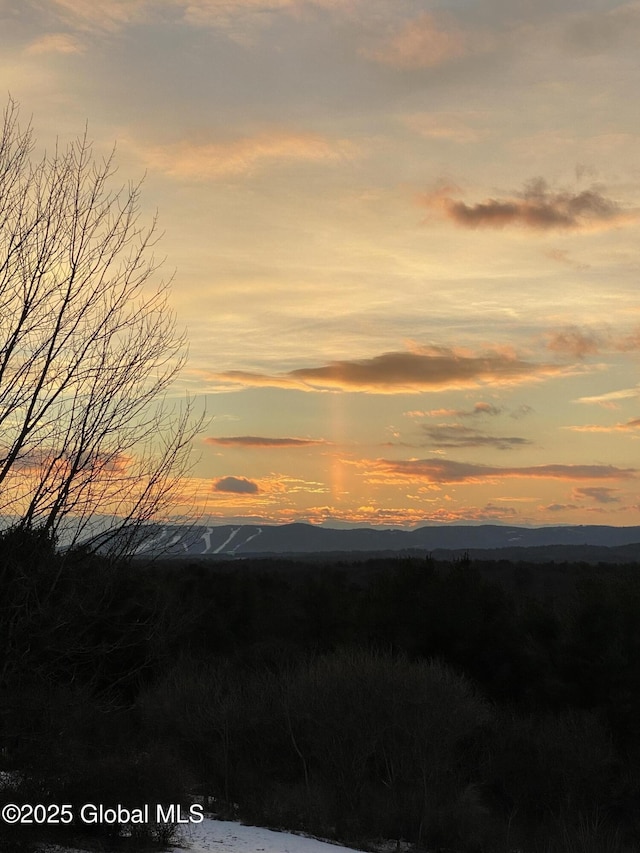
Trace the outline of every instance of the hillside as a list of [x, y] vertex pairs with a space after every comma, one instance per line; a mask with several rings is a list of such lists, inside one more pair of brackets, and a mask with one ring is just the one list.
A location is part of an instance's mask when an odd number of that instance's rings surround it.
[[177, 557], [242, 557], [247, 556], [363, 553], [426, 552], [445, 558], [453, 552], [468, 550], [472, 556], [517, 560], [549, 561], [634, 562], [640, 559], [640, 527], [620, 527], [592, 525], [527, 528], [523, 527], [491, 525], [471, 526], [425, 526], [412, 530], [370, 528], [338, 529], [296, 523], [288, 525], [192, 526], [169, 525], [147, 528], [147, 535], [136, 551], [139, 556], [162, 555]]

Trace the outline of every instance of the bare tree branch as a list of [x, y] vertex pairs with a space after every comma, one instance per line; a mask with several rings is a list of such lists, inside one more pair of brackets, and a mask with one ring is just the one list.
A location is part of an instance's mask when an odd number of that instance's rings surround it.
[[177, 332], [175, 318], [168, 305], [169, 281], [155, 282], [159, 264], [153, 253], [158, 237], [156, 219], [147, 227], [140, 222], [140, 183], [113, 188], [114, 152], [101, 162], [95, 158], [87, 134], [33, 163], [34, 139], [30, 125], [23, 131], [18, 122], [18, 106], [10, 99], [0, 131], [0, 514], [19, 518], [24, 527], [40, 527], [74, 541], [95, 529], [98, 517], [109, 516], [112, 520], [110, 541], [122, 548], [125, 540], [117, 534], [131, 531], [167, 510], [188, 467], [190, 443], [203, 422], [195, 417], [193, 400], [174, 408], [166, 397], [186, 358], [185, 337]]

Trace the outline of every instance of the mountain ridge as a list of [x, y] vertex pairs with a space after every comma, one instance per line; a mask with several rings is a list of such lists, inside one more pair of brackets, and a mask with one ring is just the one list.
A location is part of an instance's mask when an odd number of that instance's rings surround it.
[[573, 546], [603, 548], [640, 545], [640, 526], [618, 527], [603, 525], [582, 525], [547, 527], [530, 527], [491, 525], [427, 525], [411, 530], [395, 528], [338, 528], [322, 527], [302, 522], [283, 525], [154, 525], [146, 528], [144, 538], [136, 549], [136, 556], [161, 555], [171, 557], [228, 557], [363, 552], [490, 550], [494, 551], [559, 546]]

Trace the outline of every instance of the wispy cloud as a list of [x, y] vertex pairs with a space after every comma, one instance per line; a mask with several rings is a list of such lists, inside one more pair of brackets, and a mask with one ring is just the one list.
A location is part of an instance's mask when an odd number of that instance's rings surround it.
[[640, 328], [639, 328], [628, 334], [622, 335], [616, 340], [614, 348], [618, 351], [623, 352], [631, 352], [640, 350]]
[[509, 417], [516, 420], [519, 420], [528, 416], [534, 412], [534, 408], [529, 405], [523, 403], [510, 410]]
[[601, 54], [619, 48], [621, 43], [630, 41], [634, 44], [640, 30], [640, 4], [635, 0], [631, 2], [623, 3], [612, 8], [594, 10], [573, 18], [567, 24], [564, 35], [566, 44], [583, 54], [592, 55]]
[[86, 46], [77, 38], [73, 35], [68, 33], [50, 33], [42, 36], [35, 40], [27, 47], [26, 52], [31, 55], [46, 54], [81, 54], [86, 52]]
[[557, 365], [525, 361], [510, 351], [494, 350], [475, 355], [466, 350], [432, 346], [417, 348], [413, 351], [389, 352], [368, 359], [335, 361], [323, 366], [297, 369], [284, 374], [270, 375], [237, 370], [214, 374], [211, 378], [220, 383], [251, 387], [273, 387], [294, 388], [307, 391], [330, 389], [392, 394], [474, 387], [483, 384], [512, 384], [541, 379], [563, 373], [567, 369]]
[[225, 0], [221, 2], [217, 0], [173, 0], [174, 4], [184, 8], [184, 15], [187, 22], [196, 25], [213, 25], [232, 16], [249, 12], [264, 13], [280, 11], [299, 4], [299, 0]]
[[346, 523], [350, 526], [375, 526], [379, 525], [409, 528], [423, 525], [428, 522], [445, 524], [455, 522], [514, 520], [518, 513], [511, 507], [496, 505], [489, 503], [484, 506], [429, 506], [421, 494], [419, 507], [407, 505], [397, 506], [381, 505], [373, 499], [362, 505], [347, 508], [331, 505], [308, 507], [304, 511], [278, 508], [277, 515], [270, 519], [271, 523], [289, 523], [297, 521], [306, 521], [319, 525], [336, 526], [335, 522]]
[[632, 352], [640, 349], [640, 329], [624, 333], [620, 330], [587, 328], [574, 325], [569, 325], [562, 328], [550, 331], [547, 335], [547, 348], [552, 351], [561, 355], [582, 359], [589, 355], [595, 355], [603, 351], [618, 352]]
[[568, 511], [574, 511], [583, 509], [583, 507], [575, 504], [554, 503], [552, 504], [539, 506], [539, 510], [544, 512], [557, 513]]
[[208, 437], [204, 438], [204, 443], [211, 445], [228, 447], [279, 448], [291, 448], [324, 445], [329, 443], [323, 439], [296, 438], [286, 437], [275, 438], [258, 436], [230, 436], [228, 437]]
[[566, 429], [576, 432], [595, 433], [631, 432], [640, 430], [640, 418], [635, 418], [626, 422], [609, 425], [601, 425], [593, 424], [589, 425], [567, 426]]
[[586, 263], [574, 260], [566, 249], [554, 248], [545, 252], [546, 256], [559, 263], [571, 268], [582, 272], [590, 269], [590, 265]]
[[476, 143], [490, 134], [486, 127], [476, 127], [477, 123], [489, 120], [484, 114], [472, 112], [466, 113], [444, 112], [424, 112], [406, 116], [403, 121], [406, 126], [427, 139], [440, 140], [462, 144]]
[[573, 499], [581, 499], [586, 498], [602, 504], [619, 503], [621, 498], [616, 495], [618, 490], [605, 487], [580, 487], [574, 489], [572, 495]]
[[323, 162], [335, 162], [356, 156], [357, 147], [347, 140], [333, 140], [318, 134], [272, 127], [252, 135], [224, 141], [200, 140], [182, 140], [175, 143], [142, 147], [132, 144], [150, 168], [179, 178], [212, 179], [250, 173], [265, 166], [294, 161]]
[[481, 401], [474, 404], [473, 409], [446, 409], [442, 408], [423, 411], [417, 410], [410, 411], [405, 413], [408, 417], [449, 417], [472, 418], [485, 415], [495, 416], [501, 413], [502, 409], [486, 402]]
[[174, 5], [184, 9], [184, 19], [187, 23], [197, 26], [223, 26], [236, 17], [250, 14], [254, 14], [263, 16], [284, 11], [288, 11], [294, 14], [306, 9], [320, 8], [342, 11], [359, 4], [354, 0], [221, 0], [175, 0], [168, 0]]
[[197, 27], [207, 26], [225, 29], [237, 19], [252, 16], [256, 19], [282, 12], [295, 13], [306, 8], [326, 8], [340, 10], [343, 5], [351, 5], [347, 0], [50, 0], [61, 21], [80, 32], [116, 32], [130, 25], [149, 21], [158, 18]]
[[[152, 0], [52, 0], [52, 7], [58, 14], [61, 20], [71, 27], [82, 32], [115, 32], [128, 25], [146, 20], [154, 4]], [[170, 0], [170, 5], [176, 5]]]
[[371, 464], [368, 472], [376, 483], [381, 476], [383, 482], [422, 482], [436, 484], [469, 483], [480, 483], [493, 482], [505, 478], [526, 478], [563, 480], [568, 481], [602, 479], [633, 479], [639, 473], [637, 468], [621, 468], [609, 465], [553, 464], [533, 466], [509, 467], [483, 465], [436, 458], [409, 460], [378, 460]]
[[480, 202], [470, 204], [452, 197], [457, 188], [444, 186], [420, 196], [421, 203], [428, 208], [436, 211], [453, 223], [463, 228], [502, 228], [506, 226], [517, 226], [536, 231], [561, 230], [589, 231], [606, 229], [637, 220], [638, 212], [623, 209], [619, 203], [607, 197], [596, 187], [580, 191], [562, 190], [552, 190], [543, 178], [537, 178], [528, 182], [523, 190], [501, 198], [490, 198]]
[[640, 385], [635, 387], [608, 392], [598, 395], [579, 397], [574, 402], [586, 404], [595, 404], [600, 405], [606, 408], [617, 408], [619, 400], [631, 399], [640, 396]]
[[363, 52], [366, 57], [383, 64], [402, 69], [415, 69], [436, 67], [464, 55], [468, 49], [468, 38], [466, 34], [452, 25], [447, 26], [440, 24], [432, 14], [425, 13], [415, 19], [407, 22], [383, 44]]
[[603, 344], [602, 337], [592, 330], [583, 330], [576, 326], [569, 326], [562, 329], [554, 331], [549, 334], [547, 345], [551, 351], [565, 356], [568, 355], [575, 358], [582, 359], [589, 355], [598, 354]]

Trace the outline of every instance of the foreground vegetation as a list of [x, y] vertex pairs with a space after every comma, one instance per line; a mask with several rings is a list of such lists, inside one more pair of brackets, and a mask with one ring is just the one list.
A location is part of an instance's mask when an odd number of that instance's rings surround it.
[[[278, 561], [114, 563], [80, 550], [59, 554], [46, 534], [9, 531], [0, 536], [0, 658], [2, 797], [4, 801], [123, 804], [132, 808], [151, 802], [186, 803], [194, 793], [211, 797], [220, 813], [267, 825], [305, 830], [365, 847], [380, 839], [404, 839], [425, 850], [550, 852], [631, 851], [640, 845], [640, 579], [637, 567], [487, 563], [463, 559], [448, 564], [414, 558], [325, 565]], [[89, 838], [126, 845], [121, 826], [59, 826], [55, 839]], [[43, 827], [3, 827], [0, 849], [16, 851], [43, 836]], [[131, 850], [169, 840], [173, 827], [138, 827]]]

